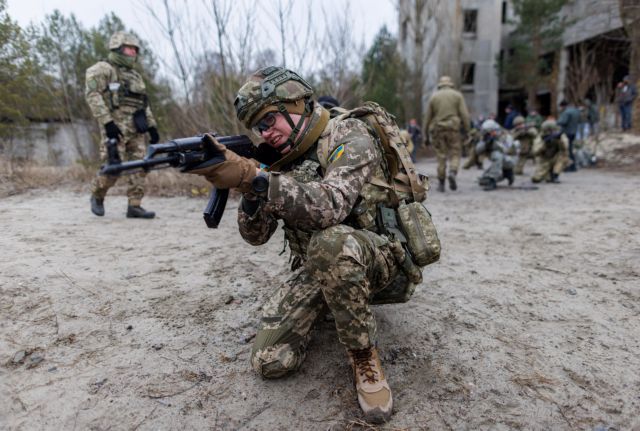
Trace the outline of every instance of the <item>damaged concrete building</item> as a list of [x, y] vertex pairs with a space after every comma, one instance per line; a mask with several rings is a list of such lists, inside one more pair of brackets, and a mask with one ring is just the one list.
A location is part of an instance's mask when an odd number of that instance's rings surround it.
[[[508, 103], [522, 111], [526, 110], [527, 95], [522, 87], [510, 86], [500, 74], [496, 64], [510, 54], [510, 42], [516, 21], [511, 1], [497, 0], [399, 0], [399, 24], [398, 47], [413, 74], [415, 82], [412, 87], [420, 94], [415, 98], [414, 109], [417, 115], [421, 115], [428, 99], [435, 89], [439, 75], [450, 75], [463, 94], [472, 115], [501, 114]], [[567, 4], [561, 12], [569, 24], [564, 31], [561, 50], [546, 53], [553, 66], [552, 75], [536, 89], [537, 105], [542, 114], [554, 114], [559, 101], [565, 98], [577, 102], [587, 97], [597, 101], [600, 106], [611, 104], [616, 83], [628, 72], [629, 44], [619, 14], [618, 0], [575, 0]]]

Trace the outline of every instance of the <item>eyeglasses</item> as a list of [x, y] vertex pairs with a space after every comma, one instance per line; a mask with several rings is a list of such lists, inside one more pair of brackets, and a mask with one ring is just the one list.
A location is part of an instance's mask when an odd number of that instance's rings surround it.
[[251, 129], [259, 136], [270, 128], [273, 127], [276, 121], [276, 113], [272, 112], [269, 112], [257, 123]]

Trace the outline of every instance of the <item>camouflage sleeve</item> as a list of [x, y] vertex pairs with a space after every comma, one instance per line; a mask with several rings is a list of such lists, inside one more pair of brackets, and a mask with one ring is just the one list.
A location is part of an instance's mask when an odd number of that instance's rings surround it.
[[348, 119], [338, 123], [330, 135], [328, 164], [324, 178], [320, 181], [305, 183], [299, 182], [284, 173], [270, 173], [269, 201], [266, 209], [289, 224], [305, 229], [321, 229], [338, 224], [344, 220], [350, 212], [363, 186], [372, 176], [382, 157], [377, 145], [361, 120]]
[[544, 149], [544, 143], [543, 139], [539, 136], [534, 137], [532, 152], [534, 156], [538, 156], [541, 155]]
[[560, 138], [561, 144], [560, 142], [559, 149], [560, 153], [562, 153], [564, 157], [569, 157], [569, 140], [567, 136], [563, 133]]
[[148, 104], [145, 111], [146, 115], [149, 128], [150, 127], [156, 127], [157, 129], [157, 123], [149, 105]]
[[427, 106], [427, 112], [425, 117], [425, 121], [423, 126], [423, 130], [425, 130], [427, 134], [429, 130], [429, 126], [432, 118], [432, 102], [430, 99]]
[[460, 94], [459, 103], [459, 115], [461, 120], [462, 126], [462, 127], [465, 132], [468, 131], [470, 122], [468, 110], [462, 94]]
[[101, 126], [113, 120], [109, 107], [106, 104], [103, 97], [103, 92], [107, 89], [109, 78], [109, 74], [108, 65], [101, 62], [89, 68], [86, 73], [85, 78], [85, 98], [94, 118], [98, 121]]
[[262, 203], [254, 215], [252, 216], [248, 215], [242, 208], [242, 203], [238, 209], [238, 221], [239, 231], [243, 239], [251, 245], [260, 245], [267, 242], [277, 228], [277, 221], [274, 216], [264, 211], [264, 206]]

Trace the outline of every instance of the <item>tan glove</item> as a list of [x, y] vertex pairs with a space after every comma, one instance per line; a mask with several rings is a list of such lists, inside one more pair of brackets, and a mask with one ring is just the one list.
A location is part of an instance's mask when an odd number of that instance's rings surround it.
[[225, 189], [236, 188], [244, 193], [251, 190], [251, 182], [256, 176], [258, 165], [256, 161], [242, 157], [231, 151], [221, 144], [211, 135], [205, 134], [203, 140], [213, 155], [212, 159], [223, 159], [223, 161], [211, 164], [210, 160], [187, 170], [185, 172], [201, 175], [205, 177], [212, 185], [219, 189]]

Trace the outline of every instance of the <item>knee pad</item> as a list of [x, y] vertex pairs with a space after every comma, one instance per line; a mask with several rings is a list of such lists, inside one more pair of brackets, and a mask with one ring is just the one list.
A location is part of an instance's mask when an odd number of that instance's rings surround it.
[[296, 349], [292, 349], [290, 345], [286, 344], [277, 345], [254, 349], [251, 355], [251, 364], [253, 369], [266, 379], [274, 379], [283, 377], [297, 370], [302, 362], [304, 353]]

